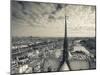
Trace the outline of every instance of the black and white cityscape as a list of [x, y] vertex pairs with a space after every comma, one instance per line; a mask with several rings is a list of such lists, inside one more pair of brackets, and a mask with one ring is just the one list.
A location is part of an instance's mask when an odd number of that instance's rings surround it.
[[12, 75], [19, 74], [19, 75], [35, 73], [57, 72], [75, 71], [88, 70], [96, 69], [96, 45], [95, 22], [95, 12], [96, 14], [95, 8], [96, 10], [95, 6], [85, 5], [76, 5], [68, 4], [48, 3], [36, 2], [20, 1], [11, 1], [11, 73]]

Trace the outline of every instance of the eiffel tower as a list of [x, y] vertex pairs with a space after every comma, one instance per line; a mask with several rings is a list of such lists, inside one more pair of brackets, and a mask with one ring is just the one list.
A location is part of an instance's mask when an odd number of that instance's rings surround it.
[[66, 19], [67, 21], [66, 17], [67, 19], [66, 12], [66, 7], [65, 10], [65, 31], [64, 36], [65, 34], [64, 38], [63, 49], [63, 56], [62, 60], [58, 69], [58, 71], [61, 71], [62, 67], [65, 66], [63, 67], [67, 66], [69, 70], [71, 70], [68, 59], [69, 55], [68, 50], [68, 44], [67, 31], [67, 23]]

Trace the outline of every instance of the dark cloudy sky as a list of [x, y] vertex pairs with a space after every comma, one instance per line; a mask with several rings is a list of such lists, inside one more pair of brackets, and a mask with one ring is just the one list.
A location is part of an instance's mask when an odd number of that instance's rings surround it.
[[[23, 36], [44, 37], [63, 37], [64, 35], [64, 24], [65, 8], [64, 4], [60, 4], [46, 3], [42, 3], [19, 1], [12, 1], [11, 6], [11, 32], [12, 36]], [[68, 20], [67, 32], [69, 37], [94, 37], [95, 35], [95, 6], [91, 6], [75, 5], [66, 5], [66, 16], [69, 16], [67, 22]]]

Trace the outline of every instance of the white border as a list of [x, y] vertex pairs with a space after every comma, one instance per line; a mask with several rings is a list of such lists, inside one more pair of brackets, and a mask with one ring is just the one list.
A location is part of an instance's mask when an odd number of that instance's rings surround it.
[[[9, 75], [10, 73], [10, 0], [1, 0], [0, 3], [0, 75]], [[96, 24], [97, 22], [96, 26], [97, 24], [97, 30], [96, 28], [97, 32], [96, 30], [97, 34], [97, 68], [96, 70], [92, 70], [78, 71], [64, 72], [60, 72], [56, 73], [58, 72], [52, 73], [40, 73], [42, 75], [62, 75], [60, 74], [64, 75], [68, 74], [66, 75], [88, 75], [86, 74], [91, 75], [98, 75], [100, 72], [100, 57], [99, 59], [100, 55], [100, 47], [99, 49], [100, 41], [100, 0], [26, 0], [29, 1], [34, 1], [38, 2], [36, 1], [43, 2], [47, 2], [60, 3], [64, 3], [75, 4], [79, 4], [92, 5], [96, 5], [97, 14], [95, 15], [97, 15], [96, 20], [97, 18]], [[38, 73], [35, 75], [39, 75], [40, 74]]]

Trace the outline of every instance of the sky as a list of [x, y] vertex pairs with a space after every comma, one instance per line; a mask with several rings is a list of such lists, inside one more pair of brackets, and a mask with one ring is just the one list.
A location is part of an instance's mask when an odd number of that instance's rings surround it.
[[14, 36], [22, 37], [23, 36], [43, 37], [64, 37], [65, 18], [65, 14], [66, 12], [67, 20], [67, 36], [70, 37], [94, 37], [95, 35], [95, 6], [81, 5], [62, 4], [46, 3], [33, 2], [21, 1], [12, 1], [11, 4], [11, 35]]

